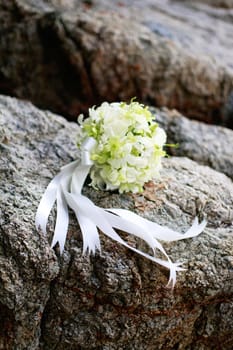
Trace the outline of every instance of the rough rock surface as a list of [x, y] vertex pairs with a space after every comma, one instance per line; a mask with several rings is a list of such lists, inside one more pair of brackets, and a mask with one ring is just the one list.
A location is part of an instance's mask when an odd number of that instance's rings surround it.
[[183, 116], [176, 110], [170, 110], [166, 108], [160, 109], [151, 108], [152, 113], [154, 113], [158, 122], [166, 130], [167, 136], [167, 143], [177, 145], [177, 147], [169, 147], [167, 150], [168, 153], [176, 156], [185, 156], [196, 161], [201, 164], [207, 165], [216, 170], [225, 174], [233, 180], [233, 131], [227, 128], [213, 125], [207, 125], [203, 123], [188, 119]]
[[[139, 0], [129, 0], [123, 1], [121, 6], [116, 2], [110, 2], [107, 0], [92, 1], [94, 10], [103, 8], [116, 11], [122, 15], [146, 26], [153, 32], [160, 36], [171, 40], [183, 48], [184, 52], [191, 52], [197, 55], [201, 55], [200, 59], [203, 60], [203, 56], [212, 56], [217, 62], [221, 62], [223, 65], [233, 69], [232, 58], [232, 51], [231, 49], [233, 40], [231, 35], [232, 27], [232, 18], [233, 14], [232, 10], [233, 4], [232, 0], [201, 0], [197, 1], [183, 0], [147, 0], [143, 2]], [[228, 7], [225, 5], [228, 1]]]
[[[199, 2], [210, 5], [215, 7], [226, 8], [233, 8], [233, 1], [231, 0], [197, 0], [197, 2]], [[179, 1], [188, 1], [192, 2], [189, 0], [176, 0]]]
[[232, 22], [226, 19], [230, 14], [229, 10], [225, 15], [221, 13], [221, 9], [205, 8], [193, 6], [188, 2], [148, 0], [144, 1], [106, 1], [25, 0], [0, 0], [0, 92], [28, 99], [40, 106], [52, 109], [75, 119], [80, 111], [85, 111], [90, 106], [104, 100], [126, 100], [136, 96], [141, 101], [158, 106], [168, 106], [183, 111], [186, 115], [209, 122], [230, 124], [233, 114], [233, 105], [230, 103], [230, 112], [224, 115], [224, 106], [233, 88], [232, 48]]
[[[0, 349], [34, 350], [135, 349], [174, 349], [199, 350], [232, 349], [233, 337], [232, 319], [233, 315], [233, 185], [231, 179], [221, 173], [183, 157], [173, 157], [164, 160], [164, 167], [160, 179], [147, 185], [143, 194], [137, 195], [97, 192], [86, 186], [85, 193], [99, 205], [128, 208], [146, 217], [179, 230], [185, 230], [196, 215], [208, 218], [208, 228], [198, 237], [165, 246], [174, 261], [182, 261], [187, 270], [179, 274], [174, 292], [166, 288], [167, 271], [127, 250], [102, 235], [102, 253], [92, 257], [82, 256], [82, 241], [78, 226], [71, 212], [68, 237], [64, 254], [60, 257], [58, 247], [54, 251], [49, 248], [48, 238], [36, 231], [34, 225], [34, 215], [41, 196], [50, 179], [55, 175], [60, 167], [78, 156], [75, 142], [78, 126], [48, 112], [41, 111], [29, 104], [0, 95], [0, 233]], [[49, 231], [51, 236], [54, 220], [51, 216]], [[128, 237], [131, 244], [137, 244], [133, 237]]]

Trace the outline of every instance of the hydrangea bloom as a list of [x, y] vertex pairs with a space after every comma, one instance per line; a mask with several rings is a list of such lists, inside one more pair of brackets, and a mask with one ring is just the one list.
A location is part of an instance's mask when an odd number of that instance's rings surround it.
[[89, 118], [83, 121], [82, 115], [79, 119], [82, 132], [81, 142], [90, 137], [96, 140], [95, 146], [91, 149], [91, 157], [93, 164], [90, 174], [93, 188], [112, 190], [118, 189], [120, 193], [125, 192], [141, 192], [145, 183], [157, 176], [161, 166], [161, 159], [165, 154], [163, 147], [166, 141], [166, 135], [163, 129], [158, 126], [148, 108], [138, 102], [132, 101], [130, 104], [123, 103], [109, 103], [105, 102], [98, 108], [93, 107], [89, 111]]

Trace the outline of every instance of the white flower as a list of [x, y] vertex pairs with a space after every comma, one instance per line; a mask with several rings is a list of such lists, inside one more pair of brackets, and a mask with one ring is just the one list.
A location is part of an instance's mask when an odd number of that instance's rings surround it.
[[105, 188], [109, 190], [119, 189], [119, 193], [126, 192], [139, 192], [143, 190], [144, 183], [157, 176], [161, 165], [161, 159], [165, 154], [163, 147], [166, 141], [166, 134], [153, 119], [151, 112], [143, 105], [133, 101], [129, 104], [123, 103], [109, 103], [105, 102], [98, 108], [91, 108], [89, 111], [89, 117], [85, 120], [79, 119], [82, 130], [82, 136], [80, 144], [89, 137], [96, 139], [96, 144], [91, 153], [91, 157], [93, 164], [90, 175], [92, 180], [92, 186], [96, 188]]

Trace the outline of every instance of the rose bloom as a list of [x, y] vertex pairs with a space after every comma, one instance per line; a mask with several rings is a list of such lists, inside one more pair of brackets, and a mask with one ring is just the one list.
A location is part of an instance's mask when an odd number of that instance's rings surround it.
[[136, 101], [132, 101], [128, 104], [122, 102], [116, 103], [110, 103], [104, 102], [101, 106], [89, 109], [89, 117], [83, 121], [83, 116], [78, 117], [81, 125], [81, 137], [79, 144], [82, 148], [82, 142], [89, 137], [94, 138], [96, 142], [94, 147], [92, 148], [90, 156], [93, 162], [90, 174], [92, 186], [97, 189], [115, 190], [118, 189], [120, 193], [127, 192], [142, 192], [144, 183], [158, 176], [161, 165], [161, 160], [165, 153], [163, 147], [166, 141], [166, 135], [163, 129], [159, 127], [149, 109]]

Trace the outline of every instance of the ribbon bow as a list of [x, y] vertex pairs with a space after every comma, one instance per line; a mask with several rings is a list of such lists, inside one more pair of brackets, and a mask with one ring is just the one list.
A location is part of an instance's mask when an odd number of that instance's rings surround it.
[[[67, 234], [69, 221], [68, 206], [74, 211], [82, 233], [83, 241], [83, 254], [95, 254], [96, 250], [100, 251], [101, 247], [98, 230], [99, 229], [106, 235], [124, 246], [154, 262], [169, 269], [170, 273], [168, 285], [174, 287], [176, 280], [176, 272], [184, 270], [179, 263], [173, 263], [160, 242], [158, 240], [169, 242], [190, 238], [199, 235], [204, 229], [207, 221], [203, 220], [199, 225], [197, 217], [187, 232], [183, 234], [175, 231], [169, 228], [143, 218], [128, 210], [111, 208], [105, 209], [97, 206], [89, 199], [81, 193], [85, 180], [93, 164], [89, 154], [97, 141], [89, 136], [84, 142], [82, 146], [81, 162], [77, 160], [61, 168], [61, 171], [52, 179], [43, 195], [37, 210], [35, 223], [38, 230], [40, 227], [45, 235], [48, 218], [55, 201], [57, 202], [56, 224], [51, 246], [53, 248], [58, 241], [61, 252], [63, 252]], [[129, 245], [126, 241], [119, 236], [115, 229], [121, 230], [144, 240], [152, 250], [152, 255], [146, 253]], [[155, 253], [157, 248], [162, 253], [165, 259], [156, 258]]]

